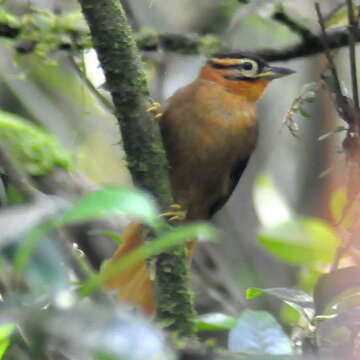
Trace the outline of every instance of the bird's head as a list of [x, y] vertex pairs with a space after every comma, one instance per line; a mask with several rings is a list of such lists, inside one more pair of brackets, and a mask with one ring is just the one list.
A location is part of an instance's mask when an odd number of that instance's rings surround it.
[[202, 69], [199, 78], [216, 82], [228, 90], [241, 96], [250, 101], [257, 101], [262, 95], [266, 87], [270, 81], [294, 73], [294, 71], [288, 68], [271, 66], [262, 59], [256, 56], [246, 53], [233, 52], [235, 53], [220, 54], [215, 55], [209, 59], [207, 63]]

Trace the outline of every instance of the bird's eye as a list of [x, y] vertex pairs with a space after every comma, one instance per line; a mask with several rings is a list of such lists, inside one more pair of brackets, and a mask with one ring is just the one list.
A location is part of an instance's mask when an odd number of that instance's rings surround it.
[[244, 76], [250, 78], [254, 78], [258, 72], [259, 67], [258, 63], [254, 60], [247, 59], [241, 62], [240, 69], [239, 69], [243, 77]]
[[242, 66], [243, 69], [246, 70], [252, 70], [253, 68], [253, 64], [249, 62], [245, 62]]

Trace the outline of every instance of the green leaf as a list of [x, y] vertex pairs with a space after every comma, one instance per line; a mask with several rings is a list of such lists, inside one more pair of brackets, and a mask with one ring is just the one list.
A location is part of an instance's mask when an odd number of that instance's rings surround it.
[[[348, 14], [347, 5], [343, 4], [339, 6], [326, 17], [325, 22], [325, 27], [328, 29], [332, 29], [340, 27], [344, 27], [348, 26], [349, 22], [348, 21]], [[353, 11], [355, 18], [359, 17], [359, 7], [354, 1], [352, 2], [353, 6]]]
[[82, 296], [86, 296], [90, 293], [95, 290], [116, 274], [135, 264], [148, 258], [159, 254], [167, 250], [197, 237], [203, 237], [210, 240], [215, 238], [215, 232], [214, 228], [206, 224], [197, 224], [195, 225], [186, 225], [179, 227], [167, 232], [156, 239], [147, 242], [143, 245], [122, 258], [118, 261], [110, 266], [104, 266], [103, 271], [98, 275], [93, 276], [91, 279], [83, 284], [80, 292]]
[[264, 354], [275, 355], [289, 355], [293, 354], [292, 343], [276, 320], [271, 314], [264, 311], [259, 311], [245, 310], [239, 318], [235, 327], [230, 331], [228, 345], [230, 351], [239, 352], [256, 355]]
[[308, 265], [322, 263], [329, 263], [332, 259], [339, 244], [339, 240], [334, 231], [325, 221], [314, 218], [297, 218], [263, 230], [259, 235], [260, 242], [270, 252], [285, 262], [296, 265]]
[[13, 333], [15, 329], [15, 325], [11, 324], [8, 324], [0, 326], [0, 360], [3, 359], [10, 344], [11, 340], [10, 338]]
[[86, 194], [72, 209], [65, 213], [60, 221], [60, 225], [66, 225], [112, 215], [130, 216], [136, 218], [140, 221], [154, 227], [159, 226], [163, 221], [159, 215], [158, 209], [150, 196], [144, 192], [134, 188], [111, 186], [107, 186], [99, 190]]
[[312, 117], [311, 114], [310, 114], [304, 110], [304, 109], [300, 107], [299, 109], [299, 113], [305, 118], [310, 118]]
[[314, 290], [314, 296], [317, 312], [317, 314], [326, 315], [334, 313], [339, 313], [355, 307], [360, 307], [360, 268], [357, 266], [350, 266], [352, 267], [341, 268], [321, 276]]
[[246, 291], [246, 298], [247, 300], [251, 300], [257, 297], [263, 293], [262, 289], [258, 288], [248, 288]]
[[202, 331], [221, 330], [230, 330], [236, 325], [237, 319], [231, 316], [221, 313], [210, 313], [206, 314], [200, 315], [196, 321], [196, 328], [198, 332]]
[[265, 294], [273, 296], [281, 300], [288, 305], [295, 309], [303, 315], [308, 321], [312, 320], [315, 312], [314, 307], [314, 302], [313, 297], [301, 290], [289, 288], [273, 288], [263, 289], [255, 288], [251, 288], [247, 290], [247, 299], [252, 299], [257, 296], [261, 294]]
[[15, 256], [14, 264], [14, 268], [18, 271], [22, 271], [28, 263], [31, 257], [36, 249], [44, 238], [47, 233], [51, 230], [53, 224], [47, 223], [30, 230], [26, 239], [17, 250]]
[[272, 226], [283, 223], [285, 221], [289, 220], [292, 216], [292, 211], [288, 206], [285, 200], [282, 196], [277, 190], [270, 178], [266, 174], [261, 174], [256, 180], [253, 193], [255, 209], [260, 222], [264, 226]]

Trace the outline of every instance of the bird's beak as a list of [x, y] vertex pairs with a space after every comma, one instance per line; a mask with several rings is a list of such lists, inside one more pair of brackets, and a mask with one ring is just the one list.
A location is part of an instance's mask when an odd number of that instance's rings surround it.
[[295, 73], [295, 71], [291, 69], [282, 67], [268, 66], [266, 66], [261, 73], [258, 74], [257, 77], [266, 79], [271, 80], [283, 77]]

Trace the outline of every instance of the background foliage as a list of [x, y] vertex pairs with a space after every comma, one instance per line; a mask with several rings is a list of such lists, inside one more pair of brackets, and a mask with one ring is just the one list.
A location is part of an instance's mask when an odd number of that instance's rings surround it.
[[[0, 138], [1, 142], [0, 223], [0, 294], [0, 359], [143, 359], [145, 355], [155, 359], [172, 359], [178, 356], [251, 359], [297, 358], [301, 353], [307, 356], [344, 358], [359, 355], [354, 340], [359, 332], [358, 254], [356, 238], [357, 230], [357, 180], [342, 144], [352, 125], [342, 120], [339, 104], [333, 101], [338, 91], [322, 52], [312, 57], [297, 56], [285, 65], [296, 70], [297, 75], [282, 82], [274, 83], [259, 105], [260, 137], [258, 147], [240, 184], [226, 206], [215, 218], [212, 224], [191, 224], [163, 232], [164, 224], [154, 198], [131, 184], [119, 131], [112, 113], [113, 107], [77, 1], [38, 0], [26, 1], [0, 1]], [[194, 79], [206, 56], [220, 49], [245, 49], [259, 52], [269, 48], [285, 53], [288, 48], [307, 41], [303, 29], [317, 36], [320, 32], [313, 1], [180, 1], [122, 1], [139, 46], [152, 98], [162, 102], [178, 88]], [[125, 304], [118, 304], [100, 286], [113, 273], [197, 235], [204, 240], [196, 254], [192, 279], [198, 313], [196, 328], [202, 346], [185, 345], [180, 341], [170, 341], [164, 331], [140, 315], [129, 312]], [[150, 226], [158, 235], [156, 241], [134, 253], [108, 272], [98, 273], [99, 268], [121, 241], [121, 230], [134, 218]], [[341, 1], [322, 1], [321, 6], [329, 36], [346, 31], [348, 11]], [[344, 95], [350, 96], [353, 80], [350, 75], [348, 48], [334, 51], [334, 58]], [[4, 161], [6, 157], [32, 189], [13, 182]], [[352, 243], [339, 255], [338, 247], [346, 245]]]

